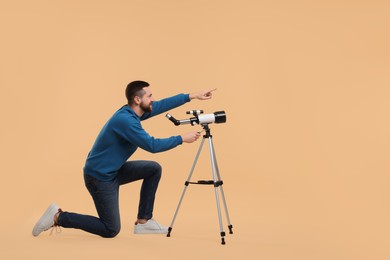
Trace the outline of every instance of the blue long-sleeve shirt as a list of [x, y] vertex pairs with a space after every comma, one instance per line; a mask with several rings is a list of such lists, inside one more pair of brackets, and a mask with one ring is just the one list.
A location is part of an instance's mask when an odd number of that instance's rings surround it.
[[190, 101], [189, 94], [178, 94], [178, 95], [153, 102], [153, 107], [152, 112], [145, 113], [140, 117], [127, 105], [123, 106], [117, 111], [113, 115], [104, 126], [98, 136], [91, 150], [88, 155], [84, 169], [84, 173], [94, 177], [99, 180], [104, 181], [109, 181], [115, 178], [117, 172], [121, 167], [139, 147], [147, 151], [154, 153], [165, 151], [182, 144], [182, 139], [180, 135], [167, 138], [155, 138], [150, 135], [142, 128], [141, 121], [182, 105]]

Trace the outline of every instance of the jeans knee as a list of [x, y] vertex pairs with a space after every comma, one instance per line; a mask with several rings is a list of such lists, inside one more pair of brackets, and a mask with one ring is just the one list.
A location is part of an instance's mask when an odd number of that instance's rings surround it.
[[120, 227], [116, 227], [118, 228], [111, 228], [106, 230], [108, 231], [104, 232], [106, 233], [102, 235], [102, 237], [107, 238], [112, 238], [116, 237], [119, 233], [120, 231]]
[[156, 175], [160, 175], [161, 177], [162, 169], [161, 165], [158, 162], [152, 161], [151, 164], [151, 166], [153, 170]]

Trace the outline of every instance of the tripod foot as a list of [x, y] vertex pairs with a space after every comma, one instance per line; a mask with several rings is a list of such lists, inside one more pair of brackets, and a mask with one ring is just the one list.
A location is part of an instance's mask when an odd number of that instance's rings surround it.
[[233, 234], [233, 229], [232, 231], [233, 226], [231, 225], [228, 226], [229, 230], [229, 234]]
[[167, 237], [170, 237], [170, 232], [171, 234], [172, 227], [169, 227], [168, 230]]
[[225, 232], [221, 232], [220, 235], [221, 233], [221, 244], [224, 245], [225, 245], [225, 241], [224, 236], [225, 236]]

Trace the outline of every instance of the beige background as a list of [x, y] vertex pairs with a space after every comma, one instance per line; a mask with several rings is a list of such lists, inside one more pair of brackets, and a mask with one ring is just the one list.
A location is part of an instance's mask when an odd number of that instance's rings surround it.
[[[1, 259], [137, 259], [299, 259], [389, 259], [390, 205], [389, 201], [390, 109], [390, 5], [388, 1], [369, 0], [353, 1], [305, 1], [191, 0], [143, 1], [139, 0], [89, 1], [12, 1], [0, 0], [1, 170]], [[148, 80], [157, 99], [178, 93], [217, 87], [213, 100], [208, 102], [195, 101], [171, 112], [176, 118], [186, 118], [185, 110], [204, 109], [208, 113], [225, 109], [228, 119], [226, 124], [212, 125], [215, 146], [235, 234], [226, 236], [227, 246], [220, 246], [218, 221], [213, 190], [206, 187], [191, 186], [187, 193], [170, 239], [163, 236], [136, 236], [132, 234], [132, 222], [136, 216], [139, 182], [123, 187], [120, 196], [122, 231], [115, 239], [105, 239], [75, 230], [63, 229], [61, 234], [49, 236], [47, 232], [36, 238], [31, 235], [31, 228], [50, 202], [56, 201], [64, 210], [95, 215], [93, 203], [83, 184], [82, 169], [85, 158], [103, 124], [125, 102], [124, 89], [127, 83], [136, 79]], [[165, 170], [156, 201], [155, 216], [160, 222], [169, 225], [199, 144], [184, 145], [165, 153], [149, 154], [139, 150], [132, 158], [158, 160]], [[155, 137], [165, 137], [200, 128], [188, 126], [175, 127], [161, 115], [144, 123], [144, 127]], [[193, 179], [208, 178], [211, 173], [208, 152], [204, 149]]]

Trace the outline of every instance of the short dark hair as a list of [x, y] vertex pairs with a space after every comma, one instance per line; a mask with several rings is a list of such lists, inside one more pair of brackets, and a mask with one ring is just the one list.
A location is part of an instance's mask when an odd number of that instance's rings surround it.
[[132, 105], [134, 101], [134, 97], [137, 96], [141, 97], [143, 96], [145, 92], [143, 89], [144, 87], [148, 87], [149, 85], [149, 83], [144, 81], [137, 80], [129, 83], [126, 88], [125, 94], [128, 101], [128, 104]]

